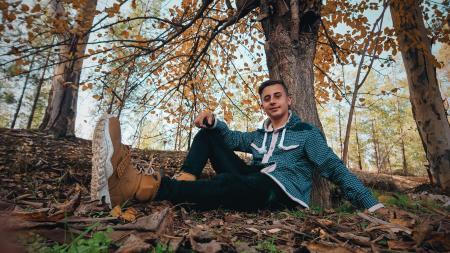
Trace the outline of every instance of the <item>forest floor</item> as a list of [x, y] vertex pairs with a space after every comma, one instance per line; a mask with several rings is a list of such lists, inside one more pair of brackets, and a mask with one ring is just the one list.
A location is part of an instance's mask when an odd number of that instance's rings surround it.
[[[386, 216], [365, 213], [355, 209], [346, 201], [342, 200], [338, 191], [333, 191], [334, 202], [339, 204], [332, 209], [313, 207], [309, 210], [300, 209], [279, 211], [238, 212], [221, 209], [201, 212], [190, 209], [188, 204], [175, 206], [165, 202], [155, 202], [144, 204], [131, 203], [125, 207], [111, 210], [95, 201], [90, 201], [89, 192], [91, 161], [91, 142], [80, 138], [58, 139], [40, 131], [0, 129], [0, 252], [193, 252], [413, 252], [450, 252], [450, 199], [448, 195], [442, 195], [427, 183], [427, 178], [395, 176], [362, 172], [354, 172], [392, 212]], [[167, 176], [176, 173], [187, 153], [183, 152], [133, 150], [133, 160], [142, 164], [153, 161], [153, 165], [161, 167]], [[215, 173], [208, 167], [203, 176], [210, 177]]]

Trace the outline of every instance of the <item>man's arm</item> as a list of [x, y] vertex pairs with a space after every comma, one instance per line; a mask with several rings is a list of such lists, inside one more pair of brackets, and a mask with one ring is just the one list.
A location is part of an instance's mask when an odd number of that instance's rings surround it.
[[227, 147], [233, 150], [238, 151], [249, 153], [250, 152], [249, 148], [254, 138], [254, 132], [244, 132], [232, 130], [229, 129], [226, 123], [216, 118], [213, 125], [210, 129], [215, 129], [223, 136], [225, 144], [227, 145]]
[[248, 132], [234, 131], [229, 129], [226, 123], [222, 121], [217, 119], [212, 113], [208, 112], [201, 112], [198, 117], [194, 120], [194, 124], [198, 127], [208, 129], [216, 129], [223, 138], [225, 145], [229, 148], [236, 151], [246, 152], [250, 152], [249, 148], [252, 141], [254, 137], [254, 132]]
[[354, 206], [368, 209], [369, 212], [373, 212], [380, 208], [385, 207], [377, 201], [370, 192], [355, 175], [351, 173], [348, 169], [327, 144], [324, 138], [318, 129], [313, 129], [305, 144], [305, 151], [308, 157], [320, 171], [321, 175], [327, 178], [339, 186], [347, 199], [351, 201]]

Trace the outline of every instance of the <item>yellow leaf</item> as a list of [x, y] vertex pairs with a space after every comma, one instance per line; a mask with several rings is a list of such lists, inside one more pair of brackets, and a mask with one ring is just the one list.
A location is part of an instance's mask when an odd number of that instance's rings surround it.
[[131, 222], [135, 220], [136, 220], [136, 215], [137, 217], [138, 213], [133, 207], [129, 208], [124, 212], [121, 214], [120, 219], [125, 220], [123, 221]]
[[116, 218], [120, 217], [122, 213], [121, 208], [119, 205], [116, 205], [110, 212], [110, 214], [111, 216]]
[[28, 12], [30, 8], [29, 7], [28, 5], [24, 4], [21, 5], [21, 10], [24, 12]]
[[99, 95], [94, 95], [93, 98], [97, 100], [100, 100], [102, 97]]
[[8, 9], [8, 3], [5, 1], [0, 1], [0, 10], [3, 10], [1, 11], [6, 10]]
[[16, 19], [16, 15], [13, 13], [8, 14], [10, 15], [7, 14], [5, 15], [6, 19], [10, 22], [14, 21]]
[[124, 31], [120, 34], [126, 38], [130, 37], [129, 36], [129, 32], [128, 31]]
[[41, 11], [41, 7], [40, 4], [36, 4], [31, 11], [33, 13], [35, 13]]

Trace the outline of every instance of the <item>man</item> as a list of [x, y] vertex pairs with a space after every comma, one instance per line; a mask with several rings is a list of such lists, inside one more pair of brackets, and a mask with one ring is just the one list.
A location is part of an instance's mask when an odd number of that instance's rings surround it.
[[[93, 166], [91, 188], [92, 199], [103, 199], [112, 206], [119, 205], [133, 198], [139, 201], [168, 200], [174, 203], [194, 203], [199, 209], [209, 209], [221, 207], [239, 210], [276, 209], [300, 205], [309, 209], [313, 170], [319, 170], [320, 174], [337, 184], [345, 195], [355, 206], [367, 209], [372, 212], [383, 207], [374, 198], [370, 192], [346, 167], [327, 145], [319, 129], [302, 121], [290, 108], [292, 102], [285, 84], [278, 80], [269, 80], [262, 83], [258, 90], [261, 100], [261, 105], [268, 118], [263, 124], [263, 128], [252, 132], [231, 131], [224, 122], [218, 119], [210, 112], [201, 112], [194, 122], [196, 126], [202, 128], [193, 140], [192, 146], [181, 168], [182, 173], [173, 179], [164, 176], [150, 168], [136, 168], [131, 164], [129, 148], [121, 144], [120, 124], [118, 120], [110, 116], [102, 117], [96, 127], [93, 140]], [[209, 158], [217, 175], [209, 180], [198, 179]], [[249, 166], [232, 151], [240, 151], [253, 154], [253, 161]]]

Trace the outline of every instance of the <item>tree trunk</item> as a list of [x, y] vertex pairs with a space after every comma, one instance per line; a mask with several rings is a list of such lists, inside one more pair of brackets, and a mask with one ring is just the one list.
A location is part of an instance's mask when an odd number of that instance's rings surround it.
[[359, 139], [358, 129], [358, 125], [356, 113], [355, 114], [355, 135], [357, 148], [358, 162], [359, 170], [363, 171], [362, 170], [362, 160], [361, 149]]
[[354, 86], [356, 86], [352, 95], [351, 103], [347, 122], [343, 149], [342, 153], [342, 157], [344, 164], [348, 164], [348, 151], [350, 138], [351, 128], [353, 116], [355, 112], [356, 100], [357, 100], [358, 92], [359, 89], [357, 85]]
[[341, 108], [340, 103], [339, 101], [338, 110], [338, 124], [339, 136], [340, 152], [340, 156], [342, 160], [343, 154], [343, 147], [342, 134], [342, 130], [341, 113]]
[[[40, 94], [44, 80], [46, 72], [51, 54], [51, 50], [49, 50], [45, 61], [41, 76], [36, 87], [35, 95], [34, 98], [30, 114], [28, 120], [27, 125], [27, 129], [30, 129], [31, 127], [38, 100], [39, 100]], [[52, 45], [53, 43], [55, 41], [52, 41]]]
[[402, 153], [402, 167], [404, 176], [406, 176], [408, 175], [407, 168], [407, 161], [405, 147], [404, 138], [404, 134], [402, 116], [402, 112], [400, 106], [400, 101], [398, 97], [396, 98], [397, 106], [397, 119], [399, 126], [400, 146]]
[[433, 56], [431, 52], [431, 44], [430, 40], [427, 36], [427, 31], [425, 27], [421, 9], [417, 0], [393, 0], [391, 4], [391, 13], [394, 26], [398, 39], [399, 46], [406, 71], [409, 86], [410, 98], [413, 113], [431, 171], [437, 185], [442, 189], [450, 189], [450, 126], [445, 112], [443, 103], [437, 81]]
[[372, 140], [374, 148], [375, 158], [376, 165], [377, 171], [377, 173], [379, 173], [381, 172], [380, 161], [379, 149], [377, 135], [376, 137], [376, 132], [374, 124], [374, 120], [372, 119], [371, 123], [372, 129]]
[[[74, 136], [75, 132], [75, 123], [77, 108], [77, 103], [80, 75], [83, 62], [83, 56], [89, 36], [88, 29], [91, 27], [96, 11], [97, 0], [89, 0], [78, 10], [76, 20], [80, 20], [76, 24], [73, 32], [67, 36], [60, 35], [59, 37], [61, 42], [59, 58], [59, 63], [56, 65], [52, 82], [53, 94], [47, 109], [48, 111], [48, 121], [43, 128], [52, 132], [57, 136]], [[60, 2], [55, 1], [56, 16], [65, 17], [64, 10]], [[71, 41], [68, 43], [63, 43], [65, 41]]]
[[[320, 22], [320, 15], [321, 1], [317, 0], [303, 2], [299, 2], [295, 0], [287, 1], [276, 1], [260, 0], [260, 6], [261, 14], [260, 18], [266, 39], [265, 49], [270, 78], [283, 80], [288, 87], [292, 95], [293, 105], [293, 110], [297, 112], [303, 121], [309, 122], [322, 129], [317, 110], [314, 91], [314, 82], [313, 63], [315, 55], [317, 38]], [[313, 178], [313, 182], [312, 203], [325, 208], [330, 206], [329, 183], [316, 173]]]
[[32, 59], [30, 64], [29, 71], [26, 76], [26, 77], [22, 90], [21, 94], [19, 98], [17, 107], [12, 120], [11, 127], [9, 128], [13, 129], [15, 127], [16, 121], [22, 105], [22, 101], [31, 75], [31, 71], [34, 63], [35, 57], [37, 55], [33, 55]]

